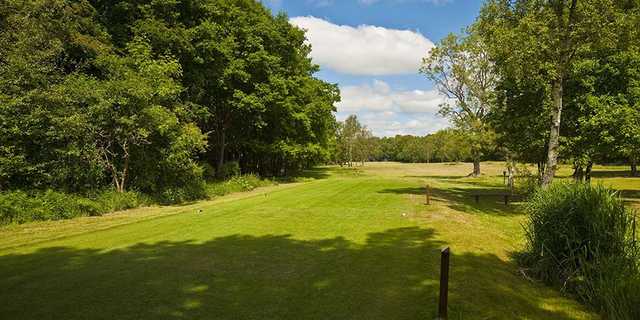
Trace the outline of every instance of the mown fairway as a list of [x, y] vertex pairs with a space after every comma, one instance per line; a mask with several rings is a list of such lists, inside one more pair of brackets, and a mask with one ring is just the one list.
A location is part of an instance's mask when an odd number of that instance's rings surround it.
[[[522, 243], [521, 223], [525, 220], [517, 204], [506, 206], [499, 199], [485, 198], [477, 206], [469, 195], [473, 188], [484, 190], [500, 188], [502, 165], [483, 164], [486, 175], [480, 179], [463, 178], [472, 168], [467, 164], [404, 165], [391, 163], [368, 164], [358, 171], [326, 168], [312, 172], [319, 179], [309, 182], [276, 186], [181, 207], [146, 208], [102, 217], [4, 227], [0, 231], [0, 312], [1, 319], [434, 319], [438, 287], [439, 249], [448, 244], [453, 249], [450, 297], [451, 319], [587, 319], [598, 318], [583, 307], [554, 290], [524, 279], [509, 257]], [[604, 183], [621, 184], [631, 192], [640, 185], [638, 179], [620, 178], [611, 170]], [[434, 200], [431, 206], [424, 206], [424, 183], [434, 186]]]

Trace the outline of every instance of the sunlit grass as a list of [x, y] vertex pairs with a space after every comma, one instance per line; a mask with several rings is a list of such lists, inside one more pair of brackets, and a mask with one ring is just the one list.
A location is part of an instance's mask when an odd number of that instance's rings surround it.
[[[471, 196], [472, 190], [501, 190], [503, 163], [483, 163], [484, 176], [477, 178], [464, 177], [471, 171], [471, 164], [418, 164], [372, 163], [351, 169], [330, 167], [316, 169], [305, 182], [268, 187], [184, 206], [143, 208], [105, 216], [0, 228], [0, 301], [11, 301], [0, 305], [1, 318], [26, 319], [61, 318], [68, 319], [184, 319], [204, 318], [227, 319], [431, 319], [435, 317], [438, 286], [439, 249], [447, 245], [453, 249], [450, 298], [451, 319], [596, 319], [595, 315], [571, 299], [554, 290], [524, 278], [509, 256], [523, 245], [522, 224], [525, 218], [518, 203], [505, 206], [499, 198], [484, 197], [477, 205]], [[596, 177], [600, 181], [632, 190], [640, 189], [638, 178]], [[424, 187], [428, 183], [433, 189], [432, 205], [425, 206]]]

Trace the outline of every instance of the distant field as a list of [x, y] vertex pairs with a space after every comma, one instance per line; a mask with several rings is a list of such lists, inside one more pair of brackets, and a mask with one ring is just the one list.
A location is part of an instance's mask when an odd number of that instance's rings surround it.
[[[355, 169], [325, 167], [309, 172], [318, 179], [309, 182], [280, 185], [183, 206], [145, 208], [98, 217], [89, 217], [66, 221], [37, 223], [0, 228], [0, 319], [431, 319], [435, 318], [438, 287], [439, 249], [449, 245], [453, 250], [450, 295], [451, 319], [599, 319], [593, 313], [559, 292], [524, 278], [509, 256], [522, 245], [522, 224], [524, 218], [518, 203], [505, 206], [498, 198], [485, 198], [477, 205], [470, 195], [472, 191], [501, 190], [503, 163], [483, 163], [484, 176], [477, 178], [465, 178], [473, 166], [469, 164], [419, 164], [371, 163]], [[595, 167], [595, 180], [620, 189], [631, 198], [640, 194], [640, 179], [624, 177], [624, 167]], [[424, 184], [433, 186], [433, 205], [424, 206]], [[568, 176], [571, 168], [562, 168], [561, 175]]]

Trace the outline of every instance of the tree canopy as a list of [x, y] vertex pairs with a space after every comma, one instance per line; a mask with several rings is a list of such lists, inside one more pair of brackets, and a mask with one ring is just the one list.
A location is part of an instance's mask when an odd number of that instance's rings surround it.
[[328, 160], [335, 129], [334, 104], [340, 99], [337, 86], [313, 77], [319, 68], [312, 63], [304, 31], [291, 25], [284, 14], [273, 15], [261, 3], [251, 0], [152, 1], [50, 0], [20, 1], [9, 0], [0, 4], [0, 146], [0, 188], [58, 188], [71, 191], [91, 190], [110, 185], [120, 191], [132, 188], [151, 193], [161, 193], [185, 188], [196, 194], [203, 178], [203, 166], [211, 165], [219, 169], [228, 161], [238, 161], [242, 171], [271, 175], [282, 174]]

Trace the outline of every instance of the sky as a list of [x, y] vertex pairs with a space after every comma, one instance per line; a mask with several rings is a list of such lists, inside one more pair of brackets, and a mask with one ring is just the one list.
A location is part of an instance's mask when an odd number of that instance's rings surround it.
[[398, 134], [424, 135], [449, 126], [448, 121], [436, 113], [444, 99], [426, 78], [418, 72], [422, 59], [437, 42], [451, 32], [459, 32], [474, 21], [482, 4], [482, 0], [260, 0], [275, 13], [284, 12], [289, 16], [291, 23], [306, 30], [308, 40], [312, 46], [312, 59], [322, 70], [315, 75], [320, 79], [340, 85], [342, 101], [337, 104], [337, 120], [343, 120], [352, 113], [377, 136], [394, 136]]

